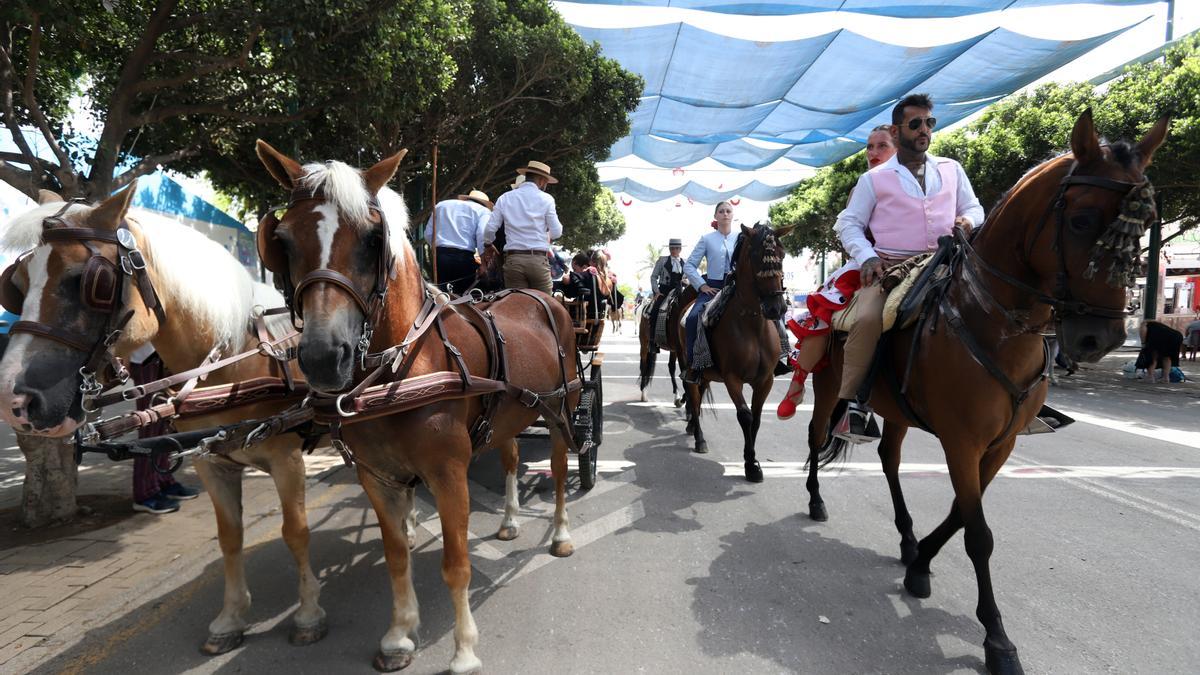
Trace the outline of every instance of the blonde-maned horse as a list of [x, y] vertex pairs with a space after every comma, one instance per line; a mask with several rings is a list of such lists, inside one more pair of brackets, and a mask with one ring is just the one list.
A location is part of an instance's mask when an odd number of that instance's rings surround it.
[[[336, 161], [303, 165], [259, 140], [257, 153], [270, 174], [293, 195], [292, 205], [274, 227], [259, 229], [259, 246], [265, 263], [290, 287], [299, 289], [292, 303], [303, 310], [304, 328], [299, 350], [299, 362], [311, 388], [325, 393], [345, 392], [356, 380], [359, 348], [367, 320], [373, 325], [372, 353], [402, 342], [430, 292], [405, 233], [406, 219], [389, 213], [389, 203], [398, 198], [384, 187], [393, 177], [403, 152], [362, 171]], [[434, 494], [443, 533], [442, 577], [449, 588], [455, 614], [453, 673], [476, 672], [482, 667], [475, 651], [479, 636], [469, 604], [470, 567], [467, 532], [470, 509], [467, 470], [475, 454], [469, 427], [480, 418], [483, 402], [475, 397], [444, 401], [358, 423], [349, 417], [341, 431], [357, 463], [359, 479], [376, 511], [381, 527], [393, 594], [392, 622], [381, 640], [375, 666], [381, 670], [397, 670], [411, 663], [416, 646], [412, 636], [419, 620], [412, 579], [408, 537], [402, 524], [412, 505], [411, 492], [401, 487], [418, 476]], [[575, 333], [566, 307], [547, 296], [535, 291], [507, 295], [482, 307], [491, 314], [507, 346], [507, 382], [530, 391], [552, 392], [576, 373]], [[563, 557], [573, 553], [565, 504], [568, 434], [551, 423], [552, 467], [557, 495], [550, 554]], [[512, 396], [501, 395], [488, 447], [499, 447], [515, 460], [518, 435], [541, 415], [537, 407], [528, 407]], [[446, 334], [472, 374], [487, 374], [490, 355], [478, 330], [456, 309], [442, 312]], [[410, 378], [454, 369], [448, 350], [432, 335], [411, 358]], [[565, 395], [568, 415], [580, 399], [578, 390]], [[515, 473], [509, 472], [510, 508], [515, 507]], [[367, 310], [377, 303], [374, 289], [383, 289], [382, 311]]]
[[[24, 295], [21, 317], [91, 341], [99, 341], [109, 325], [109, 313], [96, 310], [81, 294], [81, 277], [92, 255], [82, 240], [43, 240], [43, 220], [61, 211], [59, 224], [72, 228], [91, 228], [111, 236], [124, 221], [146, 260], [146, 271], [164, 311], [164, 323], [145, 305], [137, 284], [116, 268], [124, 302], [110, 311], [134, 313], [112, 350], [121, 358], [151, 342], [171, 372], [181, 372], [198, 366], [218, 343], [225, 357], [255, 348], [258, 339], [248, 329], [253, 307], [281, 307], [283, 299], [272, 288], [254, 283], [248, 272], [218, 244], [190, 228], [129, 206], [134, 191], [132, 186], [96, 205], [66, 204], [57, 195], [43, 190], [40, 206], [10, 221], [0, 240], [6, 250], [31, 250], [12, 273], [13, 291]], [[209, 627], [209, 635], [201, 650], [208, 654], [224, 653], [241, 644], [252, 599], [247, 587], [243, 558], [242, 471], [249, 466], [269, 473], [278, 491], [283, 518], [282, 532], [299, 570], [299, 604], [290, 638], [292, 644], [310, 644], [326, 635], [325, 611], [319, 605], [319, 583], [309, 563], [309, 532], [305, 509], [305, 471], [299, 445], [294, 437], [277, 437], [250, 450], [240, 450], [224, 458], [213, 457], [195, 461], [195, 467], [213, 503], [225, 574], [224, 605]], [[73, 434], [85, 421], [80, 394], [80, 368], [89, 356], [78, 349], [37, 334], [14, 332], [0, 365], [0, 418], [25, 433], [59, 437]], [[204, 386], [281, 376], [276, 361], [257, 355], [210, 374]], [[268, 402], [176, 423], [181, 432], [263, 417], [279, 412], [284, 404]], [[86, 244], [111, 261], [116, 261], [116, 243], [89, 239]]]

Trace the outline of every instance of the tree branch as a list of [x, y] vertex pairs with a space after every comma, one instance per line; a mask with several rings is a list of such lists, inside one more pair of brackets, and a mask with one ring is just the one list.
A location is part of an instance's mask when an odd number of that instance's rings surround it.
[[257, 114], [240, 112], [220, 104], [198, 104], [187, 106], [172, 106], [163, 108], [134, 117], [132, 126], [134, 128], [163, 121], [168, 119], [190, 115], [213, 115], [245, 122], [259, 124], [278, 123], [298, 121], [312, 116], [326, 109], [326, 104], [305, 109], [295, 114]]
[[160, 165], [165, 165], [183, 158], [199, 155], [199, 147], [192, 146], [168, 153], [146, 157], [133, 167], [115, 178], [112, 183], [112, 191], [120, 190], [138, 177], [151, 173]]
[[8, 184], [32, 199], [36, 200], [38, 191], [41, 181], [36, 178], [34, 172], [20, 169], [0, 159], [0, 180]]
[[23, 101], [29, 114], [43, 135], [62, 168], [68, 170], [73, 170], [69, 156], [59, 142], [57, 137], [51, 130], [47, 120], [36, 100], [35, 93], [35, 85], [40, 55], [40, 46], [42, 35], [42, 31], [40, 23], [40, 14], [34, 12], [29, 47], [28, 61], [23, 89]]
[[181, 86], [206, 75], [245, 66], [248, 60], [249, 55], [262, 32], [261, 26], [255, 26], [250, 32], [239, 54], [232, 57], [210, 57], [209, 62], [196, 67], [189, 71], [175, 77], [152, 79], [139, 81], [133, 86], [132, 91], [140, 93]]

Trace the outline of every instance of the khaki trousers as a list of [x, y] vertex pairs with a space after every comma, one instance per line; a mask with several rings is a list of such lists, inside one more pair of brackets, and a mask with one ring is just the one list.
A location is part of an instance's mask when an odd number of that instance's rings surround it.
[[855, 322], [849, 332], [844, 348], [843, 366], [839, 399], [856, 399], [860, 388], [869, 372], [882, 331], [882, 323], [886, 294], [879, 282], [858, 291], [854, 300], [857, 308]]
[[526, 254], [505, 254], [503, 269], [505, 288], [527, 288], [541, 291], [549, 295], [552, 291], [552, 285], [549, 261], [546, 255]]

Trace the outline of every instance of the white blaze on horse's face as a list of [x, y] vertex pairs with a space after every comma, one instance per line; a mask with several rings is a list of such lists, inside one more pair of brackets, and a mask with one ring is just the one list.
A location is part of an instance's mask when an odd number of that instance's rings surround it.
[[[29, 362], [30, 357], [29, 353], [33, 335], [26, 333], [17, 333], [9, 335], [9, 342], [0, 365], [0, 418], [15, 428], [28, 422], [13, 412], [24, 408], [24, 396], [17, 396], [12, 392], [18, 376]], [[29, 278], [22, 308], [22, 319], [32, 321], [41, 321], [40, 314], [43, 293], [48, 281], [48, 264], [52, 246], [43, 243], [25, 262], [25, 272]]]
[[316, 228], [319, 243], [321, 247], [320, 258], [320, 268], [328, 268], [331, 258], [334, 238], [340, 226], [339, 214], [336, 206], [329, 203], [322, 203], [313, 210], [319, 217]]

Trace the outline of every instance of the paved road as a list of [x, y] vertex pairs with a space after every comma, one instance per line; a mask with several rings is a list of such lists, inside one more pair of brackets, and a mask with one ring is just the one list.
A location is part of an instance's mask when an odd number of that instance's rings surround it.
[[[784, 422], [764, 417], [759, 452], [769, 478], [758, 486], [740, 478], [741, 434], [723, 391], [705, 425], [712, 454], [693, 455], [664, 377], [653, 382], [651, 405], [637, 403], [633, 341], [616, 338], [606, 345], [605, 393], [608, 400], [601, 483], [590, 493], [576, 493], [570, 508], [577, 553], [564, 561], [546, 556], [552, 488], [545, 474], [546, 443], [532, 440], [522, 446], [528, 469], [521, 480], [526, 521], [515, 543], [495, 540], [502, 480], [497, 458], [483, 457], [472, 470], [474, 506], [473, 605], [481, 636], [479, 654], [489, 672], [890, 673], [982, 671], [982, 630], [974, 617], [975, 581], [959, 535], [934, 563], [934, 595], [923, 602], [904, 595], [890, 502], [871, 448], [860, 448], [843, 468], [823, 478], [831, 521], [815, 524], [803, 513], [807, 499], [799, 472], [807, 416]], [[1200, 544], [1200, 399], [1186, 395], [1164, 398], [1119, 388], [1063, 387], [1052, 392], [1054, 403], [1088, 416], [1063, 433], [1024, 439], [984, 502], [997, 541], [992, 573], [1006, 624], [1029, 672], [1193, 672], [1200, 599], [1196, 580]], [[294, 593], [293, 566], [282, 542], [268, 533], [249, 540], [248, 567], [257, 626], [240, 649], [213, 660], [196, 651], [221, 602], [219, 563], [138, 605], [42, 669], [50, 673], [81, 665], [94, 672], [366, 672], [388, 619], [390, 597], [374, 515], [348, 471], [338, 471], [310, 495], [314, 559], [332, 629], [320, 645], [295, 649], [285, 642]], [[439, 573], [440, 545], [428, 520], [419, 533], [414, 565], [422, 612], [421, 649], [410, 673], [441, 673], [452, 655], [452, 611]], [[933, 438], [913, 431], [906, 446], [904, 484], [920, 537], [943, 517], [953, 496]], [[769, 405], [772, 410], [785, 385], [780, 381]]]

